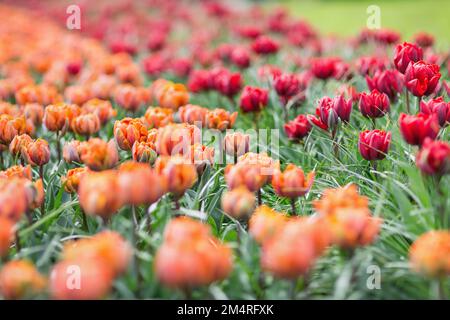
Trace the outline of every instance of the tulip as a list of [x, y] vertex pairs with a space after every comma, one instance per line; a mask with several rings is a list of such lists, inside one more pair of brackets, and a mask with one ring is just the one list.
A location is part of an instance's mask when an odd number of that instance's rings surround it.
[[365, 76], [372, 76], [376, 72], [385, 70], [388, 63], [388, 61], [386, 58], [374, 56], [362, 56], [356, 60], [356, 67], [360, 75]]
[[0, 216], [0, 257], [4, 257], [8, 254], [10, 246], [11, 246], [13, 241], [14, 241], [15, 235], [15, 227], [14, 222], [7, 218], [2, 216]]
[[67, 113], [66, 104], [62, 103], [54, 105], [50, 105], [45, 108], [43, 121], [46, 128], [50, 131], [57, 132], [61, 131], [65, 132], [69, 125], [69, 120], [67, 117]]
[[106, 170], [102, 172], [91, 172], [83, 176], [79, 184], [78, 193], [80, 205], [86, 214], [99, 216], [105, 220], [110, 218], [123, 204], [121, 190], [118, 175], [115, 171]]
[[237, 164], [233, 165], [228, 165], [225, 169], [225, 180], [229, 189], [232, 190], [235, 188], [242, 186], [246, 187], [250, 191], [254, 192], [258, 191], [268, 182], [269, 176], [264, 174], [262, 165], [256, 164], [251, 164], [243, 162], [243, 163], [238, 162]]
[[429, 64], [423, 61], [419, 61], [409, 65], [405, 72], [405, 84], [408, 90], [414, 95], [418, 97], [427, 96], [434, 93], [439, 81], [441, 75], [439, 71], [439, 66], [433, 64]]
[[435, 175], [441, 177], [446, 174], [450, 174], [450, 146], [447, 142], [441, 141], [434, 141], [429, 138], [426, 138], [419, 151], [416, 157], [416, 164], [423, 173], [430, 175]]
[[29, 209], [29, 203], [27, 191], [24, 186], [24, 179], [14, 178], [12, 179], [0, 179], [0, 216], [11, 220], [15, 222], [19, 221], [24, 213]]
[[239, 132], [234, 132], [230, 133], [227, 133], [224, 138], [223, 147], [226, 153], [227, 154], [234, 157], [234, 163], [236, 163], [238, 157], [248, 152], [250, 147], [250, 136]]
[[312, 122], [313, 124], [326, 131], [330, 130], [335, 134], [337, 127], [339, 117], [337, 113], [337, 110], [333, 108], [334, 106], [333, 101], [330, 97], [325, 97], [320, 100], [315, 112], [317, 116], [311, 115], [307, 116], [308, 120]]
[[359, 151], [363, 158], [369, 161], [380, 160], [384, 159], [388, 152], [391, 140], [391, 133], [379, 130], [367, 130], [362, 132], [359, 136], [358, 147]]
[[310, 122], [309, 121], [307, 116], [300, 114], [293, 120], [289, 122], [288, 122], [284, 125], [284, 129], [288, 138], [295, 141], [299, 141], [301, 140], [308, 135], [312, 127]]
[[409, 254], [411, 266], [414, 271], [418, 272], [431, 277], [444, 277], [450, 274], [450, 252], [449, 248], [450, 238], [450, 232], [447, 230], [433, 230], [427, 232], [414, 241], [410, 248]]
[[410, 63], [414, 63], [419, 61], [423, 59], [423, 52], [422, 48], [414, 44], [405, 42], [396, 46], [394, 57], [394, 64], [397, 70], [403, 74], [405, 74], [405, 72]]
[[267, 206], [263, 205], [256, 208], [249, 221], [249, 232], [254, 239], [260, 244], [262, 244], [271, 239], [275, 234], [281, 230], [288, 221], [287, 217], [283, 214], [275, 211]]
[[111, 103], [107, 100], [103, 100], [96, 98], [94, 98], [89, 100], [83, 104], [82, 109], [85, 113], [91, 114], [95, 114], [98, 118], [100, 122], [100, 125], [104, 125], [111, 119], [117, 115], [117, 111], [112, 107]]
[[270, 38], [266, 36], [260, 36], [254, 40], [251, 46], [253, 51], [258, 54], [263, 55], [273, 54], [277, 53], [279, 49], [279, 45], [277, 42]]
[[64, 94], [65, 100], [66, 100], [70, 103], [81, 105], [83, 104], [91, 98], [90, 90], [89, 87], [81, 85], [71, 85], [73, 86], [69, 86], [64, 90]]
[[232, 128], [236, 120], [238, 113], [236, 112], [230, 113], [224, 109], [218, 108], [211, 110], [206, 114], [206, 119], [205, 119], [207, 128], [216, 129], [221, 131]]
[[375, 89], [370, 94], [364, 93], [364, 92], [360, 94], [359, 108], [363, 116], [373, 119], [377, 118], [382, 117], [389, 112], [390, 106], [389, 98], [386, 94], [382, 93]]
[[28, 134], [22, 134], [20, 135], [16, 135], [11, 142], [9, 146], [9, 150], [11, 154], [15, 157], [21, 156], [23, 151], [33, 140]]
[[99, 171], [113, 168], [117, 164], [119, 160], [119, 156], [116, 144], [112, 139], [108, 142], [102, 140], [98, 138], [91, 138], [86, 142], [80, 145], [79, 149], [79, 153], [81, 161], [88, 167], [92, 170]]
[[44, 108], [41, 104], [33, 103], [27, 103], [23, 108], [23, 113], [26, 119], [31, 121], [35, 126], [40, 126], [42, 123], [44, 115]]
[[376, 71], [373, 77], [366, 76], [366, 81], [369, 88], [372, 91], [376, 89], [380, 92], [385, 93], [389, 97], [391, 101], [395, 101], [397, 98], [397, 96], [403, 89], [404, 78], [402, 74], [396, 70], [385, 70], [383, 71]]
[[144, 117], [145, 121], [149, 128], [159, 128], [167, 125], [171, 123], [173, 123], [173, 110], [168, 108], [154, 107], [149, 107], [146, 111]]
[[241, 90], [242, 86], [242, 81], [241, 74], [237, 72], [233, 73], [225, 69], [223, 73], [222, 71], [214, 80], [215, 85], [215, 89], [219, 91], [223, 95], [229, 98], [231, 102], [233, 102], [232, 98]]
[[148, 164], [133, 162], [135, 161], [128, 161], [121, 164], [119, 168], [119, 183], [124, 203], [136, 206], [143, 204], [149, 205], [158, 201], [161, 196], [163, 196], [167, 188], [167, 184], [166, 177], [156, 173]]
[[[51, 272], [50, 283], [50, 291], [51, 295], [54, 299], [65, 300], [91, 300], [104, 298], [111, 289], [113, 280], [113, 273], [110, 267], [101, 259], [87, 259], [80, 258], [60, 262], [54, 266]], [[76, 273], [80, 277], [77, 283], [72, 283], [71, 277]]]
[[315, 174], [312, 170], [306, 177], [302, 169], [298, 167], [291, 163], [287, 165], [283, 173], [281, 170], [276, 170], [274, 175], [272, 177], [272, 185], [276, 194], [280, 196], [290, 198], [291, 200], [293, 214], [296, 215], [295, 201], [297, 197], [303, 196], [308, 193], [314, 181]]
[[0, 116], [0, 144], [9, 145], [16, 135], [29, 134], [32, 133], [30, 129], [27, 125], [24, 117], [19, 117], [15, 118], [11, 116], [5, 114]]
[[7, 299], [16, 299], [25, 298], [27, 294], [33, 294], [33, 295], [41, 293], [45, 288], [46, 284], [46, 280], [38, 271], [33, 264], [25, 260], [15, 260], [4, 265], [0, 273], [0, 290], [3, 296]]
[[135, 142], [141, 142], [146, 141], [147, 137], [148, 131], [145, 126], [143, 121], [141, 119], [125, 118], [121, 120], [117, 120], [114, 124], [114, 128], [113, 130], [115, 139], [118, 145], [121, 149], [126, 151], [130, 150]]
[[9, 179], [14, 178], [24, 178], [29, 180], [33, 179], [32, 178], [31, 166], [29, 165], [25, 166], [17, 165], [9, 168], [3, 171], [0, 171], [0, 179], [3, 178]]
[[197, 171], [198, 177], [202, 174], [207, 166], [212, 166], [214, 162], [214, 157], [215, 149], [212, 147], [207, 147], [199, 143], [194, 143], [190, 148], [187, 154], [183, 156], [188, 159], [191, 163], [195, 165]]
[[401, 133], [403, 137], [408, 144], [421, 146], [426, 137], [433, 139], [437, 137], [440, 128], [436, 115], [428, 115], [420, 113], [415, 116], [402, 113], [399, 118], [399, 125]]
[[206, 119], [208, 112], [209, 114], [209, 109], [196, 105], [188, 104], [184, 106], [183, 106], [178, 109], [177, 115], [180, 121], [183, 123], [200, 126], [206, 125]]
[[153, 164], [157, 157], [157, 154], [155, 150], [156, 148], [154, 144], [150, 142], [138, 142], [136, 141], [133, 145], [132, 149], [131, 151], [133, 160], [137, 162]]
[[68, 170], [66, 175], [61, 177], [61, 182], [64, 187], [64, 190], [68, 193], [76, 193], [78, 190], [79, 185], [82, 178], [85, 174], [90, 172], [88, 168], [84, 167], [80, 167], [78, 168], [70, 169]]
[[86, 140], [88, 140], [90, 136], [96, 133], [100, 130], [100, 122], [99, 118], [96, 114], [90, 113], [86, 114], [84, 114], [74, 118], [71, 124], [71, 127], [74, 132], [81, 135], [86, 136]]
[[181, 106], [186, 105], [189, 101], [189, 94], [186, 88], [183, 84], [178, 83], [174, 83], [165, 80], [162, 84], [158, 84], [157, 86], [153, 85], [152, 90], [154, 99], [158, 102], [159, 106], [176, 110]]
[[22, 150], [22, 154], [28, 163], [33, 166], [37, 166], [41, 167], [49, 162], [50, 158], [50, 149], [47, 141], [43, 139], [39, 138], [38, 140], [32, 141], [25, 146]]
[[320, 200], [315, 200], [313, 203], [314, 208], [319, 214], [326, 215], [334, 215], [338, 209], [368, 209], [368, 198], [364, 196], [359, 195], [358, 191], [356, 186], [352, 184], [347, 186], [334, 189], [326, 189], [323, 194]]
[[246, 113], [249, 112], [258, 112], [265, 108], [268, 102], [268, 91], [257, 87], [245, 86], [240, 98], [240, 107], [242, 111]]
[[242, 69], [248, 68], [250, 65], [250, 54], [247, 49], [242, 47], [243, 48], [239, 47], [232, 50], [230, 58], [231, 62], [237, 66], [238, 67]]
[[274, 78], [274, 87], [277, 94], [281, 99], [284, 105], [288, 100], [298, 94], [300, 90], [300, 83], [296, 75], [286, 73], [281, 75]]
[[450, 102], [445, 102], [441, 96], [437, 98], [431, 99], [427, 102], [420, 100], [420, 111], [425, 114], [429, 115], [436, 114], [439, 124], [442, 128], [446, 126], [450, 121]]
[[144, 104], [148, 101], [149, 94], [145, 88], [140, 87], [136, 87], [130, 84], [123, 84], [116, 87], [113, 94], [114, 99], [119, 106], [126, 110], [130, 111], [134, 113]]
[[177, 58], [179, 59], [172, 60], [171, 63], [170, 68], [173, 73], [178, 77], [182, 78], [186, 78], [191, 72], [193, 65], [193, 63], [191, 59], [187, 58]]
[[68, 164], [75, 162], [81, 163], [80, 154], [81, 150], [80, 146], [81, 147], [86, 144], [77, 140], [73, 140], [73, 141], [68, 142], [64, 145], [63, 150], [63, 158]]
[[183, 124], [174, 124], [163, 127], [158, 130], [156, 140], [156, 149], [159, 154], [167, 156], [176, 155], [182, 155], [187, 153], [192, 145], [200, 141], [200, 132], [199, 128], [193, 125]]
[[185, 159], [179, 156], [168, 157], [166, 156], [161, 156], [156, 160], [155, 165], [155, 169], [157, 173], [162, 175], [167, 178], [168, 186], [168, 191], [174, 195], [175, 199], [175, 203], [177, 207], [179, 206], [178, 201], [187, 189], [191, 188], [197, 180], [197, 172], [195, 166]]
[[314, 76], [318, 79], [326, 80], [332, 77], [338, 79], [342, 77], [346, 71], [347, 67], [341, 60], [340, 58], [332, 57], [322, 57], [320, 58], [313, 58], [311, 61], [311, 71]]
[[241, 186], [223, 194], [221, 201], [221, 205], [224, 212], [236, 219], [246, 219], [250, 216], [254, 209], [255, 203], [255, 195], [247, 189], [245, 187]]
[[190, 76], [188, 80], [188, 87], [190, 91], [196, 93], [204, 91], [211, 89], [210, 84], [210, 72], [207, 70], [194, 70], [190, 75]]
[[432, 47], [434, 44], [435, 40], [433, 36], [433, 35], [424, 32], [420, 32], [414, 35], [414, 42], [419, 46], [425, 48]]

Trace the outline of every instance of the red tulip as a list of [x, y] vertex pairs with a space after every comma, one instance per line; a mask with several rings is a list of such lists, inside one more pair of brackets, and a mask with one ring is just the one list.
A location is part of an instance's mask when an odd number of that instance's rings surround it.
[[370, 161], [375, 160], [381, 160], [385, 158], [387, 153], [389, 149], [391, 138], [391, 133], [379, 130], [366, 130], [361, 133], [359, 137], [358, 146], [360, 152], [363, 158]]
[[284, 127], [286, 133], [289, 138], [295, 140], [300, 140], [307, 136], [309, 133], [312, 127], [309, 121], [308, 120], [307, 116], [300, 114], [302, 115], [299, 115], [293, 120], [285, 124]]
[[435, 115], [427, 115], [423, 113], [420, 113], [416, 115], [409, 115], [402, 113], [399, 118], [399, 124], [401, 133], [403, 137], [408, 144], [421, 146], [426, 137], [427, 138], [435, 139], [440, 129], [439, 124]]
[[284, 104], [286, 104], [288, 100], [296, 95], [300, 92], [300, 83], [296, 75], [286, 73], [281, 75], [274, 78], [274, 87], [278, 95], [281, 99]]
[[308, 120], [310, 120], [313, 124], [326, 131], [330, 130], [335, 130], [338, 122], [338, 115], [332, 104], [332, 99], [328, 97], [325, 97], [320, 100], [318, 105], [316, 108], [316, 116], [312, 115], [308, 115]]
[[233, 49], [230, 56], [231, 62], [240, 68], [245, 68], [249, 67], [250, 63], [250, 55], [247, 49], [238, 47], [238, 48]]
[[390, 105], [389, 99], [386, 94], [382, 93], [375, 89], [370, 94], [364, 93], [364, 92], [360, 94], [359, 108], [363, 116], [370, 118], [376, 118], [383, 117], [388, 111], [389, 113]]
[[266, 36], [259, 36], [252, 44], [252, 49], [255, 53], [263, 55], [272, 54], [276, 53], [279, 49], [279, 45], [277, 42], [270, 38]]
[[439, 71], [439, 66], [434, 64], [430, 64], [423, 61], [420, 61], [413, 64], [411, 63], [408, 67], [405, 72], [405, 84], [409, 91], [414, 95], [418, 97], [427, 96], [434, 92], [438, 84], [441, 75]]
[[188, 82], [188, 86], [189, 90], [195, 93], [205, 91], [211, 89], [209, 83], [210, 76], [210, 72], [207, 70], [194, 70], [190, 75]]
[[217, 75], [214, 80], [215, 89], [223, 95], [228, 97], [232, 97], [236, 95], [241, 89], [242, 85], [242, 80], [240, 72], [233, 73], [225, 69]]
[[434, 46], [433, 45], [435, 40], [433, 36], [433, 35], [423, 32], [418, 32], [414, 37], [414, 42], [421, 47], [425, 48]]
[[445, 102], [442, 97], [437, 97], [439, 98], [432, 99], [427, 102], [421, 100], [420, 105], [420, 110], [421, 112], [429, 115], [434, 114], [437, 116], [440, 127], [445, 127], [450, 121], [450, 102]]
[[396, 100], [397, 96], [403, 89], [403, 85], [404, 79], [402, 74], [396, 70], [386, 70], [382, 71], [376, 71], [373, 77], [366, 76], [366, 82], [370, 90], [378, 89], [377, 90], [388, 95], [391, 101]]
[[441, 141], [434, 141], [428, 138], [426, 138], [423, 144], [416, 157], [416, 164], [420, 169], [424, 174], [443, 176], [442, 175], [450, 173], [450, 146], [447, 142]]
[[266, 106], [268, 102], [268, 91], [265, 89], [257, 88], [259, 87], [245, 86], [240, 98], [240, 107], [243, 112], [258, 112]]
[[397, 70], [404, 74], [408, 66], [411, 62], [414, 63], [419, 61], [423, 59], [423, 52], [421, 48], [415, 44], [405, 42], [396, 46], [394, 59], [394, 63]]
[[375, 56], [363, 56], [356, 60], [356, 67], [359, 73], [363, 76], [372, 75], [377, 71], [381, 71], [385, 70], [388, 63], [388, 59]]

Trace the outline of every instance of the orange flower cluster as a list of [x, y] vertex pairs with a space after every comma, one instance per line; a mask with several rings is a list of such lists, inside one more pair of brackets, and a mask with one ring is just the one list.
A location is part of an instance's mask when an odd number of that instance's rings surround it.
[[176, 199], [180, 198], [184, 194], [186, 190], [193, 186], [197, 179], [197, 171], [195, 165], [194, 165], [187, 161], [184, 157], [178, 156], [169, 157], [165, 156], [160, 156], [155, 163], [155, 169], [157, 173], [165, 177], [167, 181], [168, 192], [172, 193]]
[[325, 190], [321, 199], [314, 202], [314, 206], [323, 222], [326, 223], [332, 236], [332, 242], [343, 248], [353, 248], [357, 246], [362, 246], [370, 244], [375, 240], [379, 233], [382, 222], [381, 218], [372, 216], [368, 204], [368, 199], [364, 196], [360, 196], [355, 185], [348, 186], [335, 189], [329, 189]]
[[28, 296], [33, 296], [41, 292], [45, 289], [47, 281], [45, 277], [41, 275], [31, 262], [24, 260], [13, 260], [4, 265], [0, 272], [0, 293], [7, 299], [17, 299], [24, 298]]
[[186, 289], [209, 284], [215, 281], [221, 280], [227, 277], [231, 271], [232, 267], [232, 257], [231, 250], [226, 246], [220, 243], [217, 239], [213, 238], [207, 225], [186, 217], [179, 217], [170, 221], [165, 230], [164, 241], [160, 248], [158, 249], [155, 260], [155, 271], [159, 281], [168, 286]]
[[288, 164], [284, 172], [279, 171], [281, 170], [276, 170], [272, 178], [272, 185], [276, 193], [280, 196], [289, 198], [294, 199], [298, 197], [306, 194], [310, 189], [313, 183], [315, 173], [311, 172], [305, 177], [303, 170], [293, 164]]
[[414, 271], [433, 277], [441, 277], [450, 275], [450, 231], [446, 230], [438, 230], [434, 231], [430, 231], [420, 236], [412, 245], [409, 252], [411, 265]]
[[250, 216], [254, 209], [255, 203], [255, 197], [254, 193], [250, 192], [245, 186], [241, 186], [229, 191], [228, 191], [223, 194], [221, 202], [223, 211], [232, 217], [238, 219], [245, 219]]
[[218, 108], [212, 110], [196, 105], [189, 104], [179, 108], [177, 114], [178, 119], [183, 123], [186, 123], [194, 125], [200, 125], [212, 129], [216, 129], [221, 131], [232, 128], [236, 120], [237, 116], [237, 112], [230, 113], [224, 109]]
[[154, 81], [151, 87], [151, 91], [153, 99], [157, 102], [160, 107], [176, 110], [182, 106], [187, 104], [189, 100], [189, 94], [186, 87], [182, 84], [178, 83], [174, 83], [170, 81], [163, 79], [159, 79]]
[[87, 166], [90, 170], [98, 171], [110, 169], [116, 166], [119, 160], [119, 155], [115, 141], [111, 140], [108, 142], [98, 138], [92, 138], [87, 141], [79, 142], [81, 141], [74, 140], [66, 144], [63, 149], [63, 157], [67, 163], [77, 162], [81, 162]]
[[[132, 255], [132, 248], [123, 238], [120, 234], [112, 231], [103, 231], [90, 238], [70, 242], [65, 245], [62, 254], [62, 260], [54, 266], [51, 273], [50, 286], [50, 291], [53, 298], [60, 299], [99, 299], [105, 296], [111, 289], [113, 280], [127, 269], [129, 263]], [[74, 275], [78, 277], [77, 281], [71, 279]]]

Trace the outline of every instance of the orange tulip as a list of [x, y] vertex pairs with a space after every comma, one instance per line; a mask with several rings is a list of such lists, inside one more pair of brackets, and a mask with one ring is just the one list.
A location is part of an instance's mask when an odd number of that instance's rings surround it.
[[22, 150], [22, 155], [30, 165], [35, 166], [42, 166], [48, 163], [50, 159], [50, 149], [48, 143], [43, 139], [38, 139], [27, 144]]
[[119, 169], [119, 182], [124, 202], [131, 205], [151, 204], [157, 201], [166, 192], [167, 186], [166, 177], [155, 172], [148, 164], [140, 163], [132, 161], [122, 163]]
[[64, 94], [65, 100], [69, 102], [74, 104], [81, 105], [88, 101], [91, 97], [90, 89], [88, 86], [78, 85], [67, 86], [64, 92]]
[[31, 121], [35, 126], [40, 126], [42, 123], [44, 115], [44, 108], [41, 104], [35, 103], [27, 103], [23, 108], [23, 113], [26, 119]]
[[45, 108], [43, 121], [46, 128], [50, 131], [56, 132], [61, 131], [65, 131], [68, 127], [70, 123], [67, 117], [66, 104], [61, 103], [54, 105], [49, 105]]
[[195, 143], [197, 144], [192, 145], [186, 155], [184, 155], [191, 163], [195, 165], [198, 175], [201, 175], [205, 169], [207, 165], [211, 166], [214, 162], [214, 155], [215, 149], [212, 147], [207, 147], [199, 143]]
[[30, 262], [23, 260], [16, 260], [7, 263], [0, 272], [0, 290], [3, 296], [7, 299], [19, 299], [31, 294], [32, 295], [37, 294], [43, 291], [46, 285], [46, 280], [36, 269]]
[[114, 122], [114, 136], [119, 147], [123, 150], [130, 150], [135, 142], [142, 142], [147, 140], [148, 131], [145, 126], [141, 119], [125, 118], [119, 121]]
[[155, 145], [151, 142], [140, 142], [136, 141], [133, 145], [132, 150], [132, 157], [134, 161], [153, 164], [156, 159], [157, 155], [156, 151], [154, 150], [156, 149]]
[[415, 271], [431, 277], [444, 277], [450, 275], [450, 232], [447, 230], [434, 230], [425, 233], [415, 240], [410, 249], [409, 255], [412, 268]]
[[163, 175], [167, 178], [168, 186], [168, 191], [172, 193], [176, 198], [180, 198], [184, 193], [188, 189], [193, 186], [197, 179], [197, 174], [195, 166], [185, 159], [181, 157], [177, 156], [171, 157], [161, 156], [156, 160], [155, 165], [155, 169], [159, 174]]
[[209, 128], [216, 129], [221, 131], [232, 128], [236, 120], [238, 113], [236, 112], [230, 113], [224, 109], [218, 108], [208, 112], [206, 116], [206, 126]]
[[22, 216], [28, 208], [28, 199], [26, 191], [24, 187], [24, 179], [16, 178], [10, 179], [0, 179], [0, 217], [11, 219], [13, 221], [19, 221]]
[[180, 107], [187, 104], [189, 100], [189, 94], [186, 88], [183, 84], [178, 83], [174, 83], [170, 81], [159, 79], [154, 82], [151, 89], [154, 99], [158, 102], [159, 106], [166, 108], [170, 108], [176, 110]]
[[76, 162], [80, 163], [81, 162], [80, 155], [81, 149], [85, 143], [77, 140], [73, 140], [73, 141], [68, 142], [64, 145], [63, 150], [63, 156], [64, 160], [68, 163]]
[[142, 87], [136, 87], [132, 85], [128, 84], [123, 84], [117, 86], [114, 92], [114, 99], [118, 105], [124, 109], [129, 111], [136, 112], [141, 106], [149, 101], [149, 94], [148, 90]]
[[229, 215], [237, 219], [246, 218], [250, 216], [254, 209], [255, 205], [255, 195], [246, 188], [242, 186], [234, 189], [223, 194], [221, 202], [223, 211]]
[[99, 118], [96, 114], [90, 113], [86, 113], [88, 114], [83, 114], [79, 116], [75, 117], [71, 123], [71, 127], [74, 132], [81, 135], [86, 136], [90, 136], [96, 133], [100, 130], [100, 122]]
[[117, 115], [117, 111], [112, 107], [111, 103], [107, 100], [103, 100], [95, 98], [89, 100], [83, 104], [82, 109], [84, 112], [88, 113], [92, 113], [98, 116], [101, 125], [105, 125], [108, 121]]
[[15, 157], [17, 157], [21, 155], [23, 151], [33, 140], [28, 134], [23, 134], [19, 135], [16, 135], [11, 142], [9, 146], [9, 150], [11, 154]]
[[190, 147], [201, 140], [201, 133], [198, 127], [193, 125], [183, 124], [172, 124], [158, 129], [158, 132], [156, 140], [156, 146], [158, 154], [167, 156], [178, 155], [182, 155], [186, 154], [190, 151]]
[[11, 116], [7, 115], [0, 115], [0, 143], [7, 145], [9, 145], [15, 136], [25, 134], [30, 134], [31, 132], [30, 128], [27, 124], [24, 117], [17, 117], [15, 118]]
[[61, 179], [62, 185], [63, 183], [64, 188], [67, 193], [75, 193], [79, 190], [78, 189], [81, 179], [85, 174], [89, 172], [89, 169], [85, 167], [78, 167], [80, 168], [69, 169], [67, 172], [66, 176], [62, 176]]
[[154, 107], [149, 107], [146, 111], [144, 117], [145, 121], [149, 128], [159, 128], [167, 125], [173, 122], [173, 110], [168, 108]]
[[247, 153], [248, 153], [250, 145], [250, 137], [248, 134], [244, 134], [239, 132], [233, 132], [231, 133], [227, 133], [224, 139], [224, 148], [226, 153], [231, 156], [234, 156], [238, 157]]
[[233, 165], [228, 165], [225, 169], [225, 180], [229, 189], [231, 190], [238, 187], [242, 186], [246, 187], [249, 191], [255, 192], [262, 188], [268, 181], [269, 177], [268, 175], [264, 175], [263, 172], [264, 168], [257, 164], [243, 163], [238, 162], [237, 164]]
[[112, 139], [108, 142], [98, 138], [90, 138], [87, 142], [80, 144], [79, 151], [81, 161], [88, 167], [92, 170], [97, 171], [109, 169], [115, 167], [119, 160], [119, 156], [117, 148], [115, 143]]
[[332, 214], [339, 209], [343, 208], [360, 209], [368, 209], [368, 198], [364, 196], [360, 196], [357, 189], [356, 185], [350, 185], [348, 186], [335, 189], [329, 189], [325, 190], [321, 199], [313, 202], [314, 207], [317, 212], [324, 214]]
[[181, 123], [187, 123], [192, 125], [196, 125], [200, 127], [202, 126], [206, 126], [206, 122], [208, 113], [210, 112], [209, 109], [196, 105], [188, 104], [187, 105], [180, 107], [178, 111], [177, 115]]
[[287, 221], [287, 217], [283, 214], [279, 213], [268, 207], [264, 205], [262, 205], [255, 210], [249, 221], [249, 232], [256, 241], [261, 244], [269, 239], [282, 228]]
[[277, 170], [272, 177], [272, 185], [277, 195], [294, 199], [301, 196], [305, 195], [310, 189], [313, 183], [314, 179], [314, 172], [311, 172], [305, 177], [303, 170], [293, 164], [288, 164], [284, 171]]
[[111, 217], [123, 204], [121, 190], [117, 172], [108, 170], [107, 171], [97, 172], [90, 172], [84, 175], [79, 183], [78, 192], [80, 204], [85, 213], [91, 215], [97, 215], [105, 219]]
[[3, 178], [9, 179], [14, 178], [24, 178], [30, 180], [32, 179], [32, 175], [31, 166], [29, 165], [25, 166], [17, 165], [9, 168], [3, 171], [0, 171], [0, 179]]
[[7, 255], [10, 247], [13, 241], [14, 241], [15, 231], [15, 226], [14, 222], [7, 218], [0, 216], [0, 257], [3, 257]]

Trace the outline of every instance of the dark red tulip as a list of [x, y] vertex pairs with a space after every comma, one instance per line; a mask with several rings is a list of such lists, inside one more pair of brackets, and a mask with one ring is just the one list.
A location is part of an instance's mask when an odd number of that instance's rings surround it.
[[358, 145], [359, 151], [363, 158], [370, 161], [377, 160], [381, 160], [385, 158], [388, 152], [391, 140], [391, 133], [380, 130], [367, 130], [360, 133], [359, 138]]
[[149, 76], [153, 76], [154, 77], [158, 76], [167, 69], [168, 66], [167, 59], [160, 54], [156, 54], [149, 56], [142, 60], [144, 70]]
[[173, 73], [177, 76], [181, 78], [188, 76], [191, 71], [192, 67], [192, 60], [187, 58], [179, 58], [171, 61], [170, 66], [171, 69]]
[[209, 90], [211, 89], [210, 84], [210, 72], [207, 70], [194, 70], [190, 75], [188, 82], [188, 86], [189, 90], [196, 93]]
[[223, 96], [232, 97], [240, 91], [242, 87], [242, 80], [240, 72], [233, 73], [225, 69], [224, 72], [221, 72], [215, 76], [214, 80], [214, 85], [216, 90], [220, 92]]
[[433, 175], [441, 176], [450, 173], [450, 146], [447, 142], [441, 141], [434, 141], [428, 138], [424, 142], [416, 157], [416, 164], [422, 172], [426, 174]]
[[240, 107], [242, 111], [246, 113], [249, 112], [258, 112], [262, 110], [266, 106], [268, 102], [268, 91], [265, 89], [249, 86], [245, 86], [240, 98]]
[[375, 30], [374, 36], [374, 40], [379, 43], [381, 44], [390, 45], [397, 43], [400, 39], [400, 34], [397, 32], [392, 30], [386, 29], [381, 29], [379, 30]]
[[162, 32], [151, 32], [148, 38], [147, 45], [148, 50], [152, 51], [156, 51], [160, 50], [165, 46], [166, 42], [167, 34]]
[[411, 62], [414, 63], [419, 61], [423, 59], [423, 49], [415, 44], [405, 42], [396, 46], [394, 58], [394, 64], [397, 70], [404, 74], [408, 66]]
[[273, 83], [275, 90], [282, 101], [285, 105], [289, 99], [296, 95], [300, 92], [300, 84], [299, 80], [296, 75], [287, 73], [274, 77], [274, 83]]
[[418, 45], [424, 48], [431, 47], [434, 45], [435, 40], [433, 36], [433, 35], [423, 32], [418, 32], [414, 37], [414, 42]]
[[318, 58], [313, 58], [311, 61], [311, 71], [316, 78], [324, 80], [335, 76], [336, 72], [336, 64], [341, 61], [340, 60], [339, 58], [331, 57], [322, 57]]
[[232, 50], [230, 58], [231, 62], [237, 66], [242, 69], [246, 68], [250, 66], [250, 54], [246, 48], [238, 47]]
[[423, 61], [420, 61], [415, 63], [411, 63], [406, 70], [405, 75], [405, 82], [406, 86], [410, 92], [414, 95], [418, 97], [427, 96], [434, 92], [441, 76], [439, 70], [439, 66], [434, 64], [430, 64]]
[[363, 116], [370, 118], [376, 118], [383, 117], [388, 111], [389, 113], [390, 105], [389, 99], [386, 94], [382, 93], [375, 89], [369, 94], [364, 92], [360, 94], [359, 104], [359, 108]]
[[408, 144], [421, 146], [426, 137], [431, 139], [435, 139], [440, 129], [438, 121], [436, 115], [428, 115], [423, 113], [419, 113], [416, 115], [410, 115], [402, 113], [399, 118], [399, 125], [401, 133], [404, 139]]
[[235, 30], [238, 35], [244, 38], [253, 39], [258, 38], [262, 33], [262, 29], [258, 27], [254, 26], [240, 26], [235, 29]]
[[272, 54], [278, 52], [279, 48], [279, 44], [274, 40], [266, 36], [259, 36], [252, 44], [252, 49], [255, 53], [263, 55]]
[[338, 115], [341, 120], [342, 121], [346, 123], [350, 120], [350, 116], [352, 109], [352, 99], [346, 100], [345, 101], [344, 95], [339, 95], [333, 99], [332, 102], [333, 103], [333, 107], [336, 111]]
[[420, 106], [420, 111], [425, 114], [429, 115], [434, 114], [436, 115], [440, 126], [445, 127], [450, 121], [450, 102], [445, 102], [442, 97], [437, 97], [439, 98], [432, 99], [427, 102], [421, 99]]
[[309, 133], [312, 127], [307, 117], [307, 116], [300, 114], [302, 115], [299, 115], [293, 120], [285, 124], [284, 127], [286, 133], [289, 139], [296, 140], [300, 140], [307, 136]]
[[312, 115], [308, 115], [308, 120], [312, 122], [313, 124], [326, 131], [330, 129], [333, 131], [336, 129], [338, 122], [339, 117], [336, 111], [333, 107], [332, 99], [328, 97], [325, 97], [320, 100], [315, 112], [316, 116]]
[[382, 71], [376, 71], [373, 77], [366, 76], [366, 81], [368, 86], [371, 91], [375, 89], [381, 92], [387, 94], [391, 101], [395, 101], [399, 93], [403, 90], [403, 86], [404, 78], [402, 74], [396, 70], [386, 70]]
[[356, 67], [358, 71], [358, 73], [362, 75], [363, 76], [369, 75], [369, 76], [373, 75], [376, 71], [381, 71], [385, 70], [387, 65], [388, 65], [388, 61], [387, 59], [383, 57], [371, 56], [363, 56], [356, 60]]

